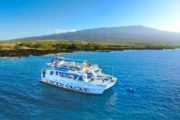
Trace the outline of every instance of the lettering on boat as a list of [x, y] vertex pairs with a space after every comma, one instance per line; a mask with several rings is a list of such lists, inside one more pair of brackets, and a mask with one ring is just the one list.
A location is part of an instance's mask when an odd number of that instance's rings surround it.
[[77, 91], [86, 93], [87, 92], [87, 88], [83, 88], [74, 86], [70, 84], [66, 84], [55, 81], [49, 80], [48, 83], [56, 86], [69, 89]]

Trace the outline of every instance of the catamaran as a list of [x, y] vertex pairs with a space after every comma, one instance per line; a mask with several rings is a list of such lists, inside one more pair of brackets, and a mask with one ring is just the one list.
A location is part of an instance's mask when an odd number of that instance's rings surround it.
[[47, 63], [46, 67], [42, 70], [41, 77], [41, 81], [45, 83], [49, 84], [63, 88], [75, 91], [84, 93], [97, 94], [101, 94], [106, 90], [110, 88], [116, 83], [117, 79], [116, 77], [102, 73], [102, 71], [98, 66], [97, 64], [91, 64], [86, 61], [88, 60], [74, 59], [70, 58], [66, 58], [59, 56], [57, 56], [51, 60], [53, 61], [49, 63]]

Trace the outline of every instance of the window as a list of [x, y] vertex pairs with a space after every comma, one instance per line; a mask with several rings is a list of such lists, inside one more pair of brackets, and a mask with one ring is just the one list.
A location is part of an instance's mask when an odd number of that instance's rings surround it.
[[77, 79], [78, 76], [76, 75], [74, 75], [74, 79]]
[[[56, 76], [57, 75], [60, 77], [68, 78], [71, 79], [75, 79], [73, 80], [77, 79], [78, 75], [70, 74], [58, 72], [56, 72]], [[50, 71], [52, 72], [54, 71]], [[50, 72], [50, 74], [51, 74], [51, 73]], [[53, 74], [54, 73], [52, 73], [52, 74]], [[83, 78], [82, 77], [82, 79], [83, 79]]]
[[62, 77], [65, 77], [65, 75], [66, 74], [62, 73]]
[[70, 74], [69, 77], [70, 79], [74, 79], [74, 81], [77, 77], [77, 75]]
[[74, 79], [74, 76], [72, 75], [68, 75], [68, 78], [73, 79]]
[[79, 81], [83, 81], [83, 77], [81, 75], [79, 78]]
[[50, 75], [53, 75], [54, 72], [52, 71], [50, 71]]
[[58, 72], [56, 70], [56, 75], [58, 75]]
[[58, 74], [60, 75], [58, 76], [63, 77], [63, 74], [61, 73]]
[[64, 77], [67, 78], [68, 78], [68, 74], [64, 74]]

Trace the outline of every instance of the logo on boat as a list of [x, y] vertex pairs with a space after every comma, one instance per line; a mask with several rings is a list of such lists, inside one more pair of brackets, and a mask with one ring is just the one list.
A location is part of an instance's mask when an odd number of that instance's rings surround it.
[[87, 88], [83, 88], [74, 86], [70, 84], [66, 84], [54, 81], [50, 80], [47, 82], [46, 80], [45, 82], [59, 87], [70, 89], [75, 91], [84, 92], [86, 93], [87, 92]]

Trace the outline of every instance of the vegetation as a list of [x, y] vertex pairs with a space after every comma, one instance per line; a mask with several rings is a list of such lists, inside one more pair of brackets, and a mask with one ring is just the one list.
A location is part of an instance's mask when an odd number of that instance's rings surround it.
[[108, 47], [107, 45], [99, 44], [84, 42], [67, 42], [51, 41], [24, 41], [22, 42], [1, 42], [0, 45], [0, 50], [8, 50], [25, 49], [29, 49], [46, 50], [58, 50], [62, 49], [77, 50], [93, 50], [104, 49]]
[[134, 49], [165, 49], [174, 48], [174, 46], [162, 45], [144, 44], [130, 44], [126, 43], [118, 44], [113, 44], [104, 42], [82, 42], [64, 41], [55, 41], [52, 40], [48, 41], [4, 41], [0, 42], [0, 56], [3, 57], [13, 57], [17, 56], [19, 57], [23, 56], [38, 55], [42, 55], [51, 53], [68, 52], [79, 51], [83, 50], [87, 51], [104, 50], [115, 50]]

